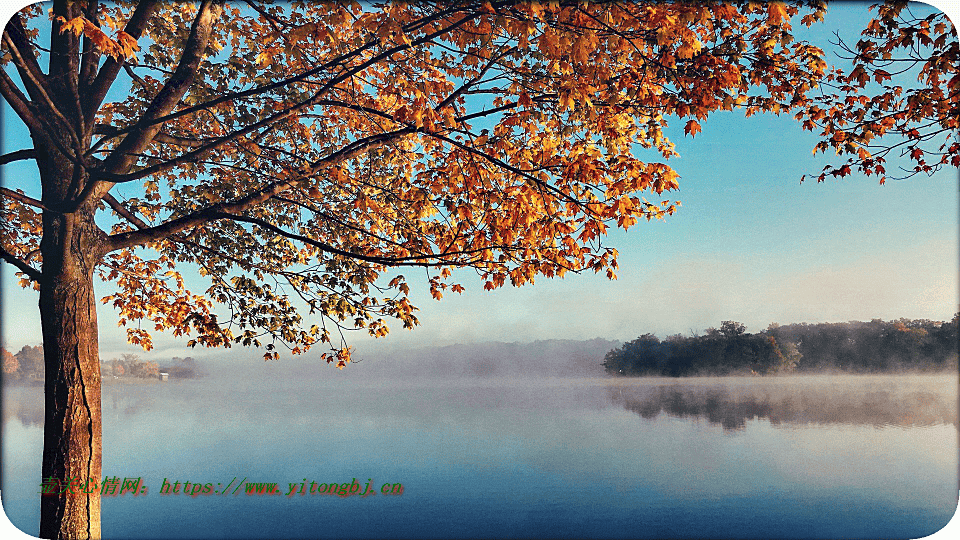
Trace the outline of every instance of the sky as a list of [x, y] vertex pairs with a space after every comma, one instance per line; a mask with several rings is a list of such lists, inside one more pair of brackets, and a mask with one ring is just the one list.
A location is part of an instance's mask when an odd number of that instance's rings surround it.
[[[780, 324], [902, 318], [948, 320], [958, 311], [958, 243], [958, 170], [879, 185], [877, 179], [854, 174], [842, 180], [800, 182], [801, 175], [819, 172], [831, 157], [811, 154], [817, 138], [790, 117], [766, 114], [749, 118], [734, 112], [712, 115], [695, 138], [682, 135], [683, 122], [675, 121], [668, 131], [681, 156], [668, 162], [680, 175], [680, 190], [668, 195], [682, 204], [677, 213], [663, 221], [643, 222], [627, 231], [614, 231], [605, 242], [620, 251], [618, 279], [610, 282], [601, 274], [568, 275], [562, 279], [538, 279], [534, 285], [486, 292], [469, 271], [462, 274], [463, 295], [448, 293], [438, 302], [431, 299], [424, 283], [411, 279], [411, 295], [422, 324], [410, 332], [395, 324], [389, 336], [375, 344], [358, 332], [347, 337], [359, 354], [391, 347], [414, 347], [490, 341], [525, 342], [547, 339], [610, 339], [629, 341], [649, 331], [658, 335], [701, 333], [727, 319], [743, 322], [749, 332], [759, 332], [775, 321]], [[36, 293], [18, 288], [11, 266], [0, 265], [2, 292], [2, 342], [9, 350], [41, 343]], [[189, 350], [185, 340], [155, 334], [155, 350], [146, 352], [125, 343], [125, 329], [116, 327], [117, 313], [107, 305], [99, 309], [101, 356], [108, 359], [130, 351], [148, 359], [236, 354], [241, 351]], [[853, 42], [867, 18], [866, 3], [841, 3], [831, 6], [826, 23], [805, 38], [825, 48], [834, 29]], [[9, 109], [3, 106], [3, 153], [30, 146]], [[3, 166], [4, 182], [30, 182], [31, 170]], [[957, 2], [941, 3], [957, 20]], [[191, 290], [204, 290], [199, 281]]]

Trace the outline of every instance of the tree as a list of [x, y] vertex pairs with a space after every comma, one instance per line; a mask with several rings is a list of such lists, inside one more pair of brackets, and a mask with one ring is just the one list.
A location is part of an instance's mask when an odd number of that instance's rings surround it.
[[735, 337], [744, 334], [746, 329], [744, 324], [734, 321], [722, 321], [719, 331], [720, 334], [726, 337]]
[[128, 374], [129, 376], [141, 378], [157, 378], [159, 374], [159, 365], [156, 363], [142, 360], [139, 355], [135, 354], [126, 353], [120, 355], [120, 359], [117, 363], [121, 368], [119, 374]]
[[5, 381], [12, 377], [16, 378], [20, 367], [16, 356], [5, 349], [0, 348], [0, 357], [2, 357], [2, 368]]
[[828, 176], [843, 177], [858, 171], [867, 175], [876, 174], [884, 184], [888, 174], [885, 166], [891, 158], [903, 157], [912, 165], [891, 176], [895, 178], [907, 178], [921, 173], [929, 175], [944, 167], [960, 167], [960, 48], [955, 27], [943, 12], [917, 14], [914, 10], [924, 11], [925, 6], [911, 5], [904, 0], [889, 0], [884, 3], [871, 6], [876, 15], [867, 25], [857, 43], [851, 46], [838, 37], [838, 42], [853, 65], [848, 69], [836, 67], [828, 73], [821, 86], [825, 91], [798, 110], [796, 117], [808, 131], [819, 130], [822, 138], [814, 151], [834, 150], [837, 154], [849, 156], [842, 166], [827, 165], [817, 177], [818, 183]]
[[24, 380], [31, 382], [43, 381], [45, 377], [44, 356], [44, 350], [42, 346], [25, 346], [15, 355], [19, 366], [20, 377]]
[[[28, 132], [32, 145], [0, 157], [0, 164], [26, 159], [37, 165], [37, 186], [3, 190], [0, 254], [39, 295], [46, 372], [43, 477], [86, 484], [100, 478], [100, 397], [95, 280], [109, 283], [113, 292], [101, 299], [115, 307], [132, 343], [151, 348], [150, 330], [191, 336], [190, 346], [265, 346], [267, 359], [279, 359], [278, 345], [298, 354], [323, 344], [323, 359], [343, 368], [351, 359], [342, 331], [356, 328], [383, 337], [390, 317], [408, 329], [418, 324], [402, 267], [424, 268], [432, 297], [464, 290], [451, 279], [453, 268], [476, 268], [487, 290], [590, 269], [615, 278], [617, 251], [601, 242], [606, 230], [672, 214], [676, 206], [661, 196], [677, 186], [677, 174], [663, 161], [676, 154], [664, 131], [668, 118], [679, 118], [692, 137], [710, 112], [750, 104], [751, 110], [781, 109], [781, 103], [816, 86], [826, 67], [820, 49], [792, 39], [790, 20], [800, 14], [797, 5], [735, 3], [571, 2], [531, 3], [463, 1], [362, 5], [352, 2], [283, 3], [201, 0], [195, 5], [145, 0], [104, 5], [97, 0], [54, 0], [50, 15], [38, 4], [16, 14], [4, 28], [0, 93]], [[42, 497], [41, 537], [99, 537], [99, 497], [95, 492]], [[181, 275], [186, 264], [211, 281], [203, 295], [189, 291]], [[813, 6], [801, 17], [807, 25], [819, 19], [822, 6]]]

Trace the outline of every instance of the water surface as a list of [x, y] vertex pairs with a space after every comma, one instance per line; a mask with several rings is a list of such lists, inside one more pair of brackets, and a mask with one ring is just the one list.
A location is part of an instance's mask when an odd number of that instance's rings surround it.
[[[104, 538], [421, 537], [597, 538], [677, 537], [918, 538], [937, 531], [952, 518], [958, 503], [957, 375], [863, 376], [698, 379], [516, 378], [392, 379], [292, 376], [276, 373], [257, 377], [219, 375], [200, 380], [134, 385], [106, 385], [103, 392], [105, 475], [142, 478], [149, 492], [136, 498], [129, 494], [103, 500]], [[42, 416], [38, 388], [16, 388], [5, 391], [3, 427], [3, 500], [9, 518], [28, 533], [37, 534]], [[283, 495], [210, 494], [194, 497], [159, 493], [164, 480], [208, 484], [217, 490], [245, 478], [249, 482], [276, 482]], [[361, 485], [403, 484], [403, 494], [345, 497], [312, 494], [286, 496], [291, 483], [348, 483], [355, 479]]]

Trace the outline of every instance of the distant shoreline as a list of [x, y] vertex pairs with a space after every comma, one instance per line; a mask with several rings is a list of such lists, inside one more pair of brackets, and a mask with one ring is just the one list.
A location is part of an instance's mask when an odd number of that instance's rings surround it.
[[[168, 379], [168, 381], [162, 381], [158, 378], [123, 377], [115, 378], [112, 376], [101, 377], [102, 385], [146, 385], [161, 384], [173, 382], [179, 382], [188, 379], [176, 378]], [[29, 388], [34, 387], [42, 389], [44, 385], [43, 381], [34, 381], [11, 380], [3, 382], [3, 386], [12, 388], [17, 387]]]
[[135, 385], [158, 384], [164, 382], [157, 378], [120, 377], [116, 378], [113, 376], [102, 377], [102, 385], [117, 385], [130, 384]]
[[664, 376], [675, 377], [696, 376], [757, 375], [761, 376], [794, 373], [895, 373], [952, 372], [958, 369], [958, 340], [960, 336], [960, 312], [950, 322], [940, 321], [899, 319], [890, 321], [875, 319], [865, 322], [797, 324], [781, 325], [773, 323], [759, 333], [747, 333], [744, 324], [734, 321], [723, 321], [719, 328], [709, 328], [704, 335], [671, 335], [662, 340], [650, 332], [606, 353], [602, 364], [606, 372], [614, 376]]
[[685, 375], [639, 374], [605, 374], [610, 380], [627, 379], [666, 379], [673, 380], [741, 378], [746, 379], [784, 379], [804, 377], [826, 377], [889, 376], [933, 376], [960, 375], [960, 371], [955, 366], [939, 369], [918, 369], [914, 370], [906, 369], [879, 371], [846, 371], [842, 370], [806, 371], [797, 371], [777, 373], [753, 373], [733, 372], [721, 374], [700, 373]]

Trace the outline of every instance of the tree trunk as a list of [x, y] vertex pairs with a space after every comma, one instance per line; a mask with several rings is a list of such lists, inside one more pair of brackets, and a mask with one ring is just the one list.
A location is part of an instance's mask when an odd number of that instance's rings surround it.
[[92, 273], [100, 257], [101, 235], [93, 220], [93, 212], [88, 209], [68, 214], [44, 211], [44, 232], [41, 248], [43, 257], [40, 302], [45, 368], [45, 414], [42, 480], [48, 493], [41, 495], [40, 537], [61, 539], [100, 538], [101, 424], [101, 378], [99, 365], [97, 315]]

